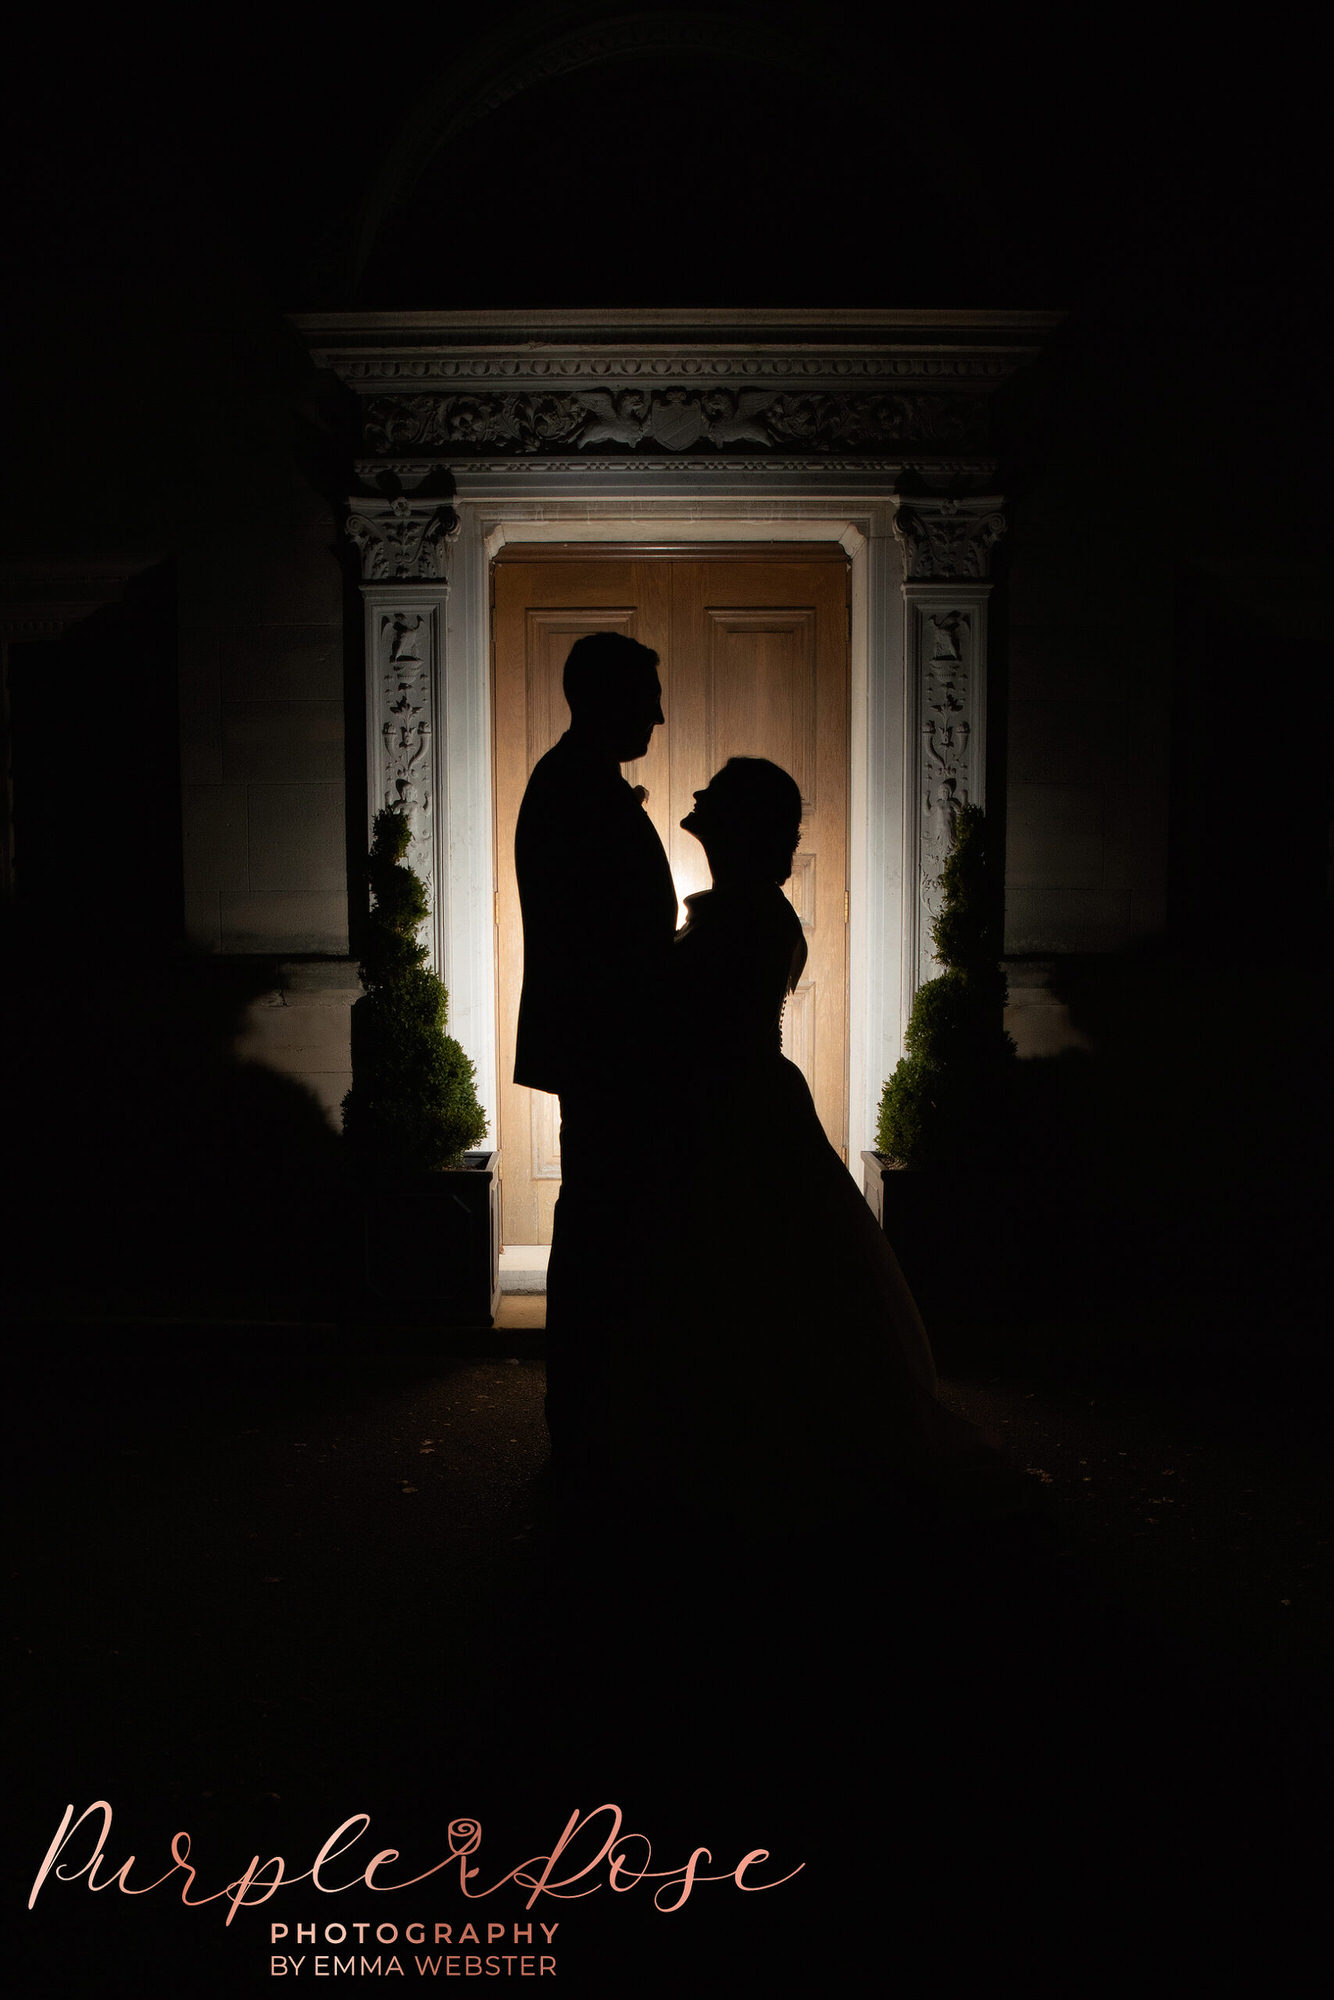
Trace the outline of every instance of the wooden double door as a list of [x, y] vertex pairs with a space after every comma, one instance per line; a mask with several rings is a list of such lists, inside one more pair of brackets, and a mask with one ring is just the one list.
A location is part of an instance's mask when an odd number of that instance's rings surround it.
[[[643, 758], [623, 768], [630, 783], [648, 787], [647, 810], [663, 842], [680, 898], [710, 886], [704, 851], [679, 825], [698, 790], [731, 755], [765, 756], [793, 774], [803, 795], [803, 831], [787, 892], [804, 925], [809, 955], [803, 980], [784, 1010], [784, 1050], [805, 1074], [830, 1141], [846, 1154], [848, 695], [847, 562], [839, 546], [781, 549], [673, 552], [507, 549], [492, 568], [498, 984], [503, 1241], [518, 1244], [548, 1244], [560, 1176], [557, 1099], [511, 1082], [522, 967], [522, 932], [513, 857], [514, 828], [531, 768], [569, 725], [560, 679], [573, 641], [593, 631], [621, 631], [659, 652], [664, 718]], [[570, 882], [571, 909], [577, 921], [580, 884]]]

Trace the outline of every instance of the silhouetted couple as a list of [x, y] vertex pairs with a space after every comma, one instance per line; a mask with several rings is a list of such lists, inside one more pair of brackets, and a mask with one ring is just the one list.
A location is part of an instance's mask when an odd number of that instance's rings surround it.
[[662, 713], [657, 654], [617, 633], [578, 640], [564, 668], [571, 728], [534, 768], [518, 818], [515, 852], [525, 939], [515, 1079], [560, 1096], [562, 1186], [555, 1213], [547, 1292], [548, 1420], [557, 1472], [744, 1528], [799, 1526], [857, 1514], [893, 1487], [921, 1492], [994, 1485], [996, 1455], [937, 1402], [929, 1342], [895, 1256], [820, 1125], [804, 1078], [781, 1054], [781, 1013], [807, 958], [800, 920], [783, 892], [800, 834], [801, 798], [794, 780], [766, 759], [733, 758], [699, 792], [683, 824], [705, 847], [714, 887], [690, 898], [682, 930], [667, 858], [637, 792], [618, 767], [644, 754]]

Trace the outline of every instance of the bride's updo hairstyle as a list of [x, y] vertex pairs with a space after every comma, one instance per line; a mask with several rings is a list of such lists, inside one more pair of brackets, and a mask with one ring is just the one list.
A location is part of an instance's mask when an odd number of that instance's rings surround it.
[[802, 803], [800, 791], [792, 776], [767, 759], [747, 757], [731, 757], [709, 787], [715, 794], [715, 805], [735, 858], [746, 870], [781, 885], [789, 879], [800, 834]]

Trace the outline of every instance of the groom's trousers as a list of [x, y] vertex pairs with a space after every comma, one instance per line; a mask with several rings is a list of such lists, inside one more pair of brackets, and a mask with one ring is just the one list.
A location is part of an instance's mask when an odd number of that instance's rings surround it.
[[571, 1091], [560, 1096], [562, 1185], [555, 1210], [547, 1283], [547, 1422], [556, 1459], [593, 1468], [605, 1455], [607, 1425], [615, 1419], [608, 1403], [608, 1368], [613, 1342], [633, 1336], [637, 1288], [645, 1282], [638, 1247], [644, 1224], [643, 1192], [635, 1175], [628, 1092], [612, 1084]]

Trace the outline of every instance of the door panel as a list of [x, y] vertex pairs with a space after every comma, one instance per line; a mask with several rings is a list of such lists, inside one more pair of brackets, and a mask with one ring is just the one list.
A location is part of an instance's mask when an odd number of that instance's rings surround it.
[[502, 1240], [515, 1243], [548, 1243], [559, 1174], [557, 1100], [511, 1083], [522, 961], [521, 923], [513, 864], [514, 827], [527, 775], [569, 722], [560, 684], [565, 657], [577, 637], [597, 630], [620, 630], [659, 651], [665, 719], [644, 758], [623, 768], [630, 783], [648, 787], [647, 809], [666, 847], [680, 898], [708, 886], [707, 864], [698, 843], [678, 827], [699, 787], [732, 755], [766, 756], [790, 771], [803, 793], [803, 834], [787, 892], [803, 923], [810, 955], [803, 980], [784, 1010], [784, 1050], [806, 1076], [831, 1142], [846, 1145], [846, 926], [848, 743], [846, 564], [839, 549], [779, 562], [751, 556], [622, 556], [500, 561], [493, 570], [498, 972], [501, 1085], [499, 1134], [504, 1163]]

